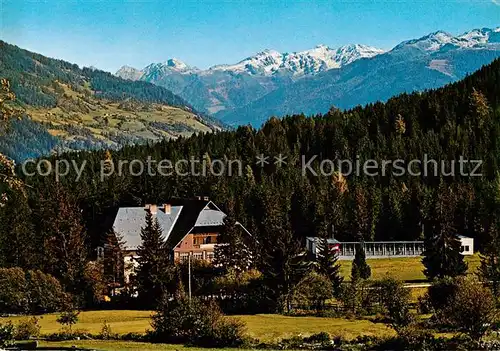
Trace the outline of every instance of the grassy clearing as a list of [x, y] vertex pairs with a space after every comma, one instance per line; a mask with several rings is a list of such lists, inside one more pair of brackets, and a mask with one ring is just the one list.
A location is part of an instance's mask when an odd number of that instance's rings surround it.
[[[368, 320], [350, 320], [339, 318], [307, 317], [294, 317], [271, 314], [261, 314], [259, 315], [249, 315], [237, 316], [246, 323], [248, 335], [263, 341], [271, 341], [300, 334], [306, 336], [323, 331], [327, 332], [334, 336], [340, 336], [346, 339], [351, 339], [361, 335], [389, 335], [393, 333], [391, 329], [382, 324], [374, 323]], [[87, 311], [80, 314], [78, 322], [73, 329], [81, 329], [96, 334], [100, 332], [104, 321], [110, 325], [113, 332], [121, 334], [132, 332], [144, 333], [150, 326], [151, 311], [122, 311], [114, 310], [112, 311]], [[41, 334], [47, 334], [59, 331], [61, 327], [56, 321], [58, 314], [51, 314], [40, 317]], [[0, 318], [0, 322], [11, 320], [14, 324], [28, 317], [11, 317], [7, 318]]]
[[258, 314], [260, 315], [238, 316], [247, 324], [247, 331], [249, 335], [262, 341], [271, 341], [296, 335], [308, 336], [312, 334], [324, 331], [333, 336], [340, 336], [344, 339], [349, 340], [361, 335], [386, 336], [393, 335], [394, 331], [383, 324], [375, 323], [368, 320], [349, 320], [341, 318], [309, 317], [294, 317], [271, 314]]
[[[121, 334], [131, 332], [144, 333], [150, 326], [150, 321], [151, 311], [114, 310], [108, 311], [88, 311], [80, 313], [78, 322], [73, 329], [81, 329], [89, 332], [95, 334], [100, 332], [104, 322], [108, 323], [111, 327], [113, 332]], [[56, 320], [59, 314], [47, 314], [39, 317], [39, 322], [42, 334], [48, 334], [57, 332], [61, 329], [61, 325]], [[8, 318], [0, 318], [0, 323], [10, 319], [14, 324], [28, 317], [10, 317]]]
[[144, 109], [142, 105], [135, 106], [98, 99], [91, 95], [86, 95], [82, 92], [77, 92], [67, 85], [59, 83], [59, 88], [64, 91], [64, 99], [60, 99], [57, 106], [53, 108], [41, 108], [30, 106], [26, 107], [26, 112], [33, 120], [46, 124], [48, 129], [51, 134], [67, 141], [72, 141], [84, 139], [95, 142], [104, 142], [109, 145], [116, 145], [117, 138], [123, 141], [132, 140], [153, 141], [165, 138], [175, 138], [179, 136], [188, 136], [195, 132], [206, 132], [211, 130], [207, 125], [203, 123], [190, 111], [176, 107], [158, 104], [144, 104], [149, 107]]
[[[402, 281], [425, 281], [426, 277], [423, 273], [424, 268], [421, 261], [422, 257], [412, 257], [408, 258], [392, 258], [368, 259], [367, 262], [371, 267], [372, 275], [371, 279], [378, 280], [390, 276]], [[479, 255], [474, 255], [472, 256], [466, 256], [465, 259], [469, 266], [469, 273], [475, 273], [480, 263]], [[341, 273], [346, 279], [350, 279], [352, 261], [343, 260], [339, 261], [341, 265]]]

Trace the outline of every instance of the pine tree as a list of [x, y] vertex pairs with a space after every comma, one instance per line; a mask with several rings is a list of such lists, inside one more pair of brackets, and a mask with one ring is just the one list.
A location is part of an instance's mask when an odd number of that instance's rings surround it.
[[491, 286], [492, 291], [497, 300], [500, 296], [500, 243], [498, 238], [495, 239], [487, 244], [485, 250], [484, 254], [481, 255], [481, 263], [479, 269], [479, 273], [482, 280], [487, 284]]
[[352, 264], [351, 275], [351, 281], [357, 281], [361, 279], [365, 280], [371, 277], [371, 270], [370, 266], [366, 263], [366, 257], [363, 243], [359, 243], [357, 247], [354, 259]]
[[17, 192], [9, 191], [8, 199], [4, 206], [0, 208], [0, 266], [9, 267], [20, 267], [25, 269], [29, 269], [39, 267], [41, 254], [40, 248], [37, 244], [36, 236], [32, 222], [31, 210], [25, 198]]
[[123, 254], [124, 244], [123, 237], [112, 229], [107, 233], [104, 248], [104, 255], [103, 264], [104, 276], [107, 283], [112, 290], [123, 283], [124, 273], [124, 259]]
[[41, 202], [41, 234], [44, 241], [44, 246], [45, 270], [60, 280], [67, 290], [78, 295], [80, 289], [78, 288], [83, 284], [87, 257], [87, 248], [85, 242], [86, 233], [82, 223], [81, 213], [79, 208], [62, 187], [58, 183]]
[[232, 209], [228, 209], [226, 217], [224, 219], [224, 225], [218, 237], [218, 241], [215, 247], [215, 265], [223, 266], [225, 270], [232, 269], [239, 273], [248, 270], [252, 264], [252, 254], [249, 248], [245, 243], [245, 234], [241, 226], [234, 217]]
[[320, 238], [317, 243], [316, 270], [320, 273], [328, 277], [332, 283], [334, 296], [339, 296], [340, 294], [343, 281], [343, 278], [340, 273], [340, 265], [338, 262], [338, 253], [334, 250], [331, 249], [326, 238]]
[[437, 199], [426, 228], [424, 244], [425, 246], [424, 257], [422, 261], [425, 268], [424, 273], [430, 280], [437, 277], [441, 278], [445, 276], [454, 277], [465, 274], [467, 270], [467, 265], [461, 252], [461, 243], [455, 232], [454, 223], [454, 211], [456, 203], [453, 192], [448, 188], [441, 184], [438, 190], [438, 194]]
[[167, 246], [160, 226], [157, 219], [153, 217], [152, 211], [146, 210], [146, 224], [141, 230], [141, 244], [137, 250], [137, 259], [138, 265], [136, 269], [136, 275], [137, 287], [139, 299], [145, 308], [153, 308], [165, 292], [171, 278], [172, 268], [170, 263], [169, 250]]
[[500, 223], [498, 213], [500, 209], [500, 177], [498, 173], [495, 182], [488, 193], [488, 197], [492, 196], [490, 203], [490, 214], [487, 219], [487, 224], [485, 230], [485, 234], [486, 238], [485, 242], [485, 246], [481, 255], [481, 263], [479, 269], [479, 273], [480, 277], [486, 284], [490, 286], [494, 296], [498, 299], [500, 296], [500, 231], [499, 233]]

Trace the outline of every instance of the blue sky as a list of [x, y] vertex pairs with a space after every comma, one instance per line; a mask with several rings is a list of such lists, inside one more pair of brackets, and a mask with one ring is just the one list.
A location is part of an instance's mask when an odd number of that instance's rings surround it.
[[0, 0], [0, 38], [23, 48], [86, 66], [92, 65], [113, 72], [125, 64], [141, 68], [152, 62], [161, 62], [173, 57], [200, 68], [222, 63], [234, 63], [263, 49], [270, 48], [283, 52], [300, 51], [322, 44], [334, 47], [351, 43], [360, 43], [389, 49], [403, 40], [419, 37], [440, 29], [456, 34], [475, 28], [500, 26], [500, 0], [453, 1], [449, 0], [421, 0], [363, 1], [359, 0], [329, 1], [283, 1], [279, 0], [245, 1], [232, 0], [220, 1], [187, 0], [175, 1], [62, 0], [48, 1]]

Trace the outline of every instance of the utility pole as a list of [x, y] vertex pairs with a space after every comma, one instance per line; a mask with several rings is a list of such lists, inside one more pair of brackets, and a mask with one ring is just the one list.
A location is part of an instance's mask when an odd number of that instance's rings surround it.
[[188, 291], [189, 301], [191, 304], [191, 251], [188, 256]]

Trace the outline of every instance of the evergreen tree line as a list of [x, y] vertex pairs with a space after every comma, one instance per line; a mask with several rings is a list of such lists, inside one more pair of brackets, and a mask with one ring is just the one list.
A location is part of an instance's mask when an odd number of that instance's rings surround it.
[[[53, 177], [23, 177], [27, 194], [26, 201], [16, 201], [0, 210], [0, 241], [11, 242], [13, 228], [33, 228], [29, 230], [20, 230], [23, 250], [32, 250], [33, 254], [18, 254], [18, 258], [4, 259], [4, 265], [17, 265], [16, 260], [38, 259], [46, 265], [46, 270], [69, 282], [80, 278], [82, 257], [65, 257], [63, 253], [46, 254], [47, 250], [57, 250], [57, 238], [70, 233], [86, 233], [74, 243], [84, 247], [87, 258], [95, 255], [94, 248], [101, 243], [111, 227], [118, 206], [141, 206], [147, 203], [162, 203], [173, 197], [209, 196], [215, 203], [225, 209], [231, 208], [232, 215], [252, 233], [251, 243], [256, 265], [270, 284], [263, 286], [273, 302], [292, 286], [298, 255], [303, 249], [305, 236], [327, 237], [333, 224], [335, 238], [341, 241], [402, 240], [425, 239], [427, 252], [436, 252], [456, 262], [456, 233], [475, 238], [477, 246], [496, 264], [499, 254], [498, 243], [498, 146], [500, 121], [500, 59], [461, 81], [433, 91], [401, 95], [388, 101], [342, 111], [332, 108], [329, 113], [308, 118], [302, 115], [288, 116], [282, 119], [272, 118], [258, 130], [245, 126], [232, 131], [204, 134], [149, 145], [129, 146], [113, 152], [100, 151], [84, 152], [54, 156], [50, 160], [67, 159], [87, 165], [78, 182], [73, 171], [56, 183]], [[343, 176], [337, 173], [327, 176], [302, 175], [302, 154], [308, 159], [318, 154], [311, 167], [317, 170], [324, 159], [377, 160], [406, 160], [430, 158], [449, 162], [462, 157], [469, 160], [483, 160], [482, 177], [430, 175], [426, 177], [409, 175]], [[137, 177], [127, 171], [101, 179], [101, 161], [145, 160], [149, 157], [155, 161], [197, 158], [209, 160], [241, 160], [244, 166], [242, 176], [189, 175], [152, 176], [145, 172]], [[271, 163], [261, 167], [255, 163], [260, 154], [272, 157], [280, 154], [287, 157], [287, 164], [279, 167]], [[70, 261], [71, 267], [63, 274], [50, 261], [55, 258]], [[7, 256], [16, 251], [2, 244]], [[27, 214], [14, 218], [5, 211]], [[445, 274], [441, 270], [437, 273], [428, 272], [429, 276]], [[448, 255], [449, 243], [455, 248]]]

